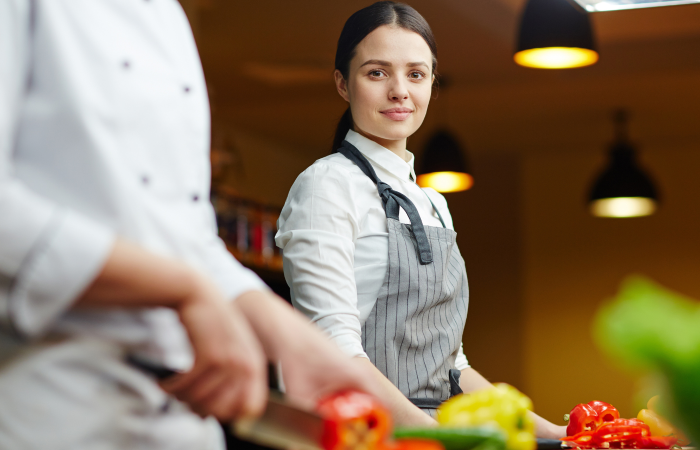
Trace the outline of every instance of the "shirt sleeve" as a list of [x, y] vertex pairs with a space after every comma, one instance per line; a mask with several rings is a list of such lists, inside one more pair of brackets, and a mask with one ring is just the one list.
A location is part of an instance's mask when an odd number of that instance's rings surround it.
[[465, 369], [471, 367], [464, 353], [463, 346], [463, 344], [460, 344], [460, 347], [458, 353], [456, 357], [455, 364], [456, 369], [460, 370], [460, 371]]
[[29, 0], [3, 0], [0, 6], [0, 326], [20, 335], [35, 336], [46, 332], [54, 320], [64, 312], [93, 279], [103, 265], [113, 246], [114, 236], [108, 229], [74, 212], [60, 207], [35, 194], [14, 176], [14, 141], [30, 72], [31, 57], [30, 48], [32, 11]]
[[329, 335], [332, 340], [349, 356], [367, 357], [361, 343], [361, 329], [354, 269], [355, 240], [359, 232], [358, 217], [350, 183], [351, 173], [343, 168], [317, 162], [300, 175], [293, 185], [279, 219], [276, 243], [283, 251], [284, 273], [291, 290], [293, 305]]

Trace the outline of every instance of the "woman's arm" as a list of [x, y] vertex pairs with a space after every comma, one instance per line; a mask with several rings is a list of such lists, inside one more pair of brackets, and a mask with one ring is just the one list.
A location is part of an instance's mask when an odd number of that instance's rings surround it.
[[359, 366], [365, 367], [371, 373], [374, 381], [380, 389], [379, 399], [388, 407], [391, 412], [395, 424], [402, 426], [436, 426], [437, 422], [431, 417], [410, 402], [374, 365], [369, 359], [362, 357], [357, 357], [353, 359]]
[[[531, 417], [534, 419], [536, 428], [536, 436], [539, 438], [558, 439], [566, 436], [566, 426], [558, 426], [541, 417], [533, 412], [531, 412]], [[472, 367], [461, 370], [460, 386], [465, 394], [473, 391], [491, 386], [493, 385]]]

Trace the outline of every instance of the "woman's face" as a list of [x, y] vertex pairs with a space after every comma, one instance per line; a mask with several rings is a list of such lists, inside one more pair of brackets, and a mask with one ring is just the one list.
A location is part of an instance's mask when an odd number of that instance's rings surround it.
[[356, 53], [350, 64], [348, 80], [344, 80], [339, 71], [335, 74], [338, 91], [343, 98], [349, 102], [356, 131], [387, 147], [395, 147], [397, 143], [405, 148], [405, 140], [420, 127], [425, 117], [431, 96], [433, 79], [432, 68], [432, 54], [426, 42], [419, 34], [399, 27], [381, 26], [366, 36], [356, 48]]

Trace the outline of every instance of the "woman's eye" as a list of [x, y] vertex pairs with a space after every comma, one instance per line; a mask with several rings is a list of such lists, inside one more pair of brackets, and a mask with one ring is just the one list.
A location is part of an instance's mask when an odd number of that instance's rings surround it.
[[370, 71], [369, 74], [372, 77], [377, 77], [375, 78], [381, 77], [384, 75], [382, 71], [378, 70], [372, 70], [374, 71]]
[[421, 79], [425, 77], [425, 75], [421, 72], [414, 72], [410, 73], [409, 77], [413, 79]]

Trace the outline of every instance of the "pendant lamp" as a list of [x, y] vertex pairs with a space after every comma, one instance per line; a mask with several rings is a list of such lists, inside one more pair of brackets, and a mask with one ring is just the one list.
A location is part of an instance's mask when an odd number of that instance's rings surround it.
[[616, 128], [616, 138], [609, 152], [610, 159], [608, 165], [599, 176], [591, 191], [589, 199], [590, 211], [595, 216], [601, 217], [622, 218], [647, 216], [653, 214], [657, 210], [658, 197], [656, 189], [650, 178], [639, 166], [636, 159], [636, 150], [629, 141], [627, 131], [627, 113], [623, 111], [618, 111], [615, 116]]
[[422, 158], [422, 162], [417, 180], [418, 185], [422, 187], [433, 187], [436, 191], [444, 193], [464, 191], [470, 189], [473, 184], [473, 178], [470, 172], [468, 164], [461, 147], [453, 135], [443, 128], [435, 133], [428, 142]]
[[623, 10], [643, 8], [692, 4], [700, 3], [700, 0], [576, 0], [576, 2], [589, 11], [608, 11]]
[[582, 67], [596, 63], [599, 57], [596, 49], [591, 22], [587, 12], [571, 0], [529, 0], [524, 9], [521, 20], [517, 48], [514, 58], [517, 64], [526, 67], [548, 69], [560, 69]]

